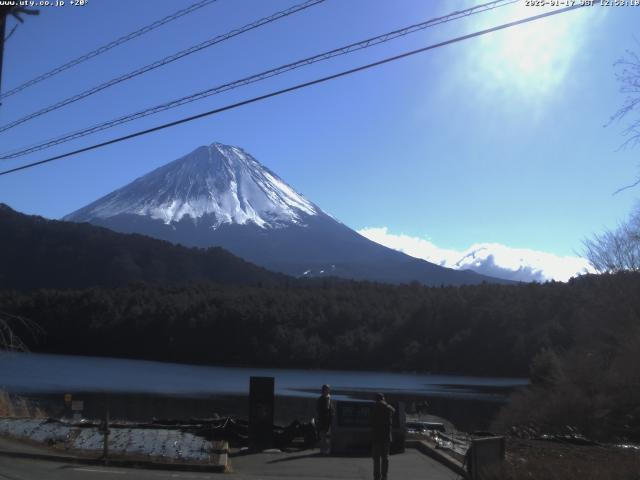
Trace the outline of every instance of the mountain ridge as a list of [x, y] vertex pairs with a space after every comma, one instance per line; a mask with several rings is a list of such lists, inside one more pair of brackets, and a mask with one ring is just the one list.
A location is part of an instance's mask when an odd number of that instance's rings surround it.
[[39, 216], [23, 214], [0, 202], [0, 266], [0, 289], [73, 288], [83, 288], [95, 286], [121, 286], [136, 282], [146, 282], [167, 285], [207, 282], [234, 285], [283, 285], [293, 279], [252, 264], [218, 247], [203, 249], [189, 248], [138, 234], [128, 235], [90, 224], [50, 220]]
[[240, 257], [268, 269], [297, 277], [332, 275], [348, 279], [400, 283], [416, 281], [429, 285], [458, 285], [488, 282], [511, 283], [469, 271], [448, 269], [388, 248], [367, 239], [326, 213], [318, 206], [300, 194], [277, 175], [240, 148], [215, 142], [207, 147], [200, 147], [172, 162], [158, 168], [63, 218], [68, 221], [87, 222], [125, 233], [139, 233], [182, 245], [198, 247], [220, 246]]

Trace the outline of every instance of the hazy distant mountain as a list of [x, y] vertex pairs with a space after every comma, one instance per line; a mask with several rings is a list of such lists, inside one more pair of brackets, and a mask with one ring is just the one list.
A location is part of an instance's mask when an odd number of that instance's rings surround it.
[[[491, 275], [497, 277], [516, 281], [527, 282], [543, 282], [548, 280], [544, 275], [543, 270], [538, 266], [534, 264], [528, 263], [527, 259], [521, 256], [513, 255], [516, 249], [509, 250], [502, 246], [490, 245], [478, 245], [471, 248], [455, 263], [454, 267], [459, 269], [466, 268], [478, 272]], [[513, 254], [507, 259], [503, 258], [507, 255], [499, 255], [506, 251]], [[507, 264], [500, 264], [501, 261]], [[548, 253], [547, 256], [552, 257]]]
[[297, 276], [314, 276], [327, 275], [398, 283], [416, 281], [429, 285], [452, 284], [475, 284], [485, 281], [501, 281], [469, 271], [456, 271], [408, 256], [368, 240], [324, 212], [241, 148], [215, 143], [207, 147], [202, 146], [185, 156], [153, 171], [146, 175], [65, 217], [69, 221], [90, 223], [126, 233], [139, 233], [185, 245], [203, 247], [220, 246], [247, 260], [270, 269]]
[[426, 238], [399, 233], [391, 233], [387, 227], [368, 227], [358, 230], [360, 234], [377, 243], [438, 265], [459, 270], [472, 270], [480, 274], [512, 281], [523, 282], [567, 281], [571, 278], [591, 272], [592, 270], [587, 260], [576, 256], [564, 256], [537, 250], [513, 247], [498, 243], [474, 243], [468, 248], [461, 250], [439, 247]]
[[126, 235], [91, 225], [49, 220], [36, 216], [30, 216], [19, 213], [0, 203], [0, 289], [67, 288], [82, 288], [92, 286], [120, 286], [135, 282], [145, 282], [165, 284], [183, 284], [193, 282], [211, 282], [236, 285], [283, 285], [291, 278], [264, 269], [249, 263], [220, 248], [212, 248], [206, 250], [187, 248], [140, 235]]

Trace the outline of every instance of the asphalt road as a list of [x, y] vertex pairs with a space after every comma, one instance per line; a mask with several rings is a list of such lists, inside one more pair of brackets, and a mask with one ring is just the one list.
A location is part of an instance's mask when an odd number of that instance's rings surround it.
[[97, 479], [106, 480], [115, 479], [119, 480], [130, 479], [150, 480], [173, 479], [208, 479], [217, 474], [203, 474], [197, 473], [115, 468], [70, 464], [47, 461], [0, 457], [0, 480], [64, 480]]
[[[231, 464], [234, 471], [229, 477], [240, 480], [256, 480], [260, 479], [279, 480], [287, 479], [324, 480], [347, 479], [369, 480], [373, 479], [373, 469], [372, 460], [368, 457], [321, 457], [316, 450], [290, 454], [255, 454], [231, 458]], [[456, 480], [460, 477], [448, 468], [414, 449], [407, 449], [405, 453], [390, 456], [389, 478], [403, 480]]]
[[[59, 462], [0, 457], [0, 480], [77, 480], [81, 479], [112, 480], [139, 479], [139, 480], [228, 478], [230, 480], [299, 480], [372, 479], [372, 461], [365, 457], [321, 457], [314, 452], [303, 452], [298, 454], [265, 454], [249, 455], [233, 458], [231, 462], [233, 472], [225, 474], [149, 470], [80, 465]], [[389, 478], [407, 480], [418, 479], [441, 480], [457, 480], [459, 476], [441, 464], [412, 449], [408, 449], [407, 453], [391, 456]]]

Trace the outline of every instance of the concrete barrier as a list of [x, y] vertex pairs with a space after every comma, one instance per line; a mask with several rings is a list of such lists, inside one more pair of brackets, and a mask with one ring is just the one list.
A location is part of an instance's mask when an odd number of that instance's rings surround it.
[[462, 463], [453, 457], [442, 451], [435, 448], [435, 446], [424, 440], [406, 440], [406, 448], [414, 448], [433, 459], [441, 463], [466, 479], [468, 478], [468, 474]]

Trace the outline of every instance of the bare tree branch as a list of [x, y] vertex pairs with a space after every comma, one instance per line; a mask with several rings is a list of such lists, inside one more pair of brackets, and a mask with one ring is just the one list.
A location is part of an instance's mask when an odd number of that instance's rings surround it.
[[[609, 126], [614, 122], [621, 121], [640, 109], [640, 56], [636, 51], [626, 50], [625, 55], [620, 59], [614, 63], [615, 75], [620, 87], [619, 91], [626, 95], [622, 105], [610, 118], [604, 126]], [[632, 120], [630, 124], [625, 127], [622, 133], [626, 139], [617, 150], [624, 150], [630, 147], [634, 147], [640, 144], [640, 114], [638, 117]], [[615, 195], [625, 190], [633, 188], [640, 185], [640, 177], [636, 181], [615, 191]], [[640, 51], [640, 42], [636, 41], [637, 46]]]
[[614, 190], [614, 195], [615, 195], [621, 192], [635, 187], [639, 185], [640, 185], [640, 177], [639, 179], [631, 184], [628, 185], [620, 188], [615, 191]]
[[43, 330], [37, 323], [25, 318], [4, 312], [0, 312], [0, 350], [17, 351], [28, 351], [29, 349], [22, 339], [15, 332], [18, 328], [31, 335], [35, 341], [39, 335], [43, 334]]
[[619, 225], [617, 229], [594, 235], [592, 239], [587, 239], [583, 241], [584, 248], [583, 255], [591, 264], [596, 271], [603, 273], [613, 273], [621, 271], [640, 271], [640, 204], [627, 221]]

